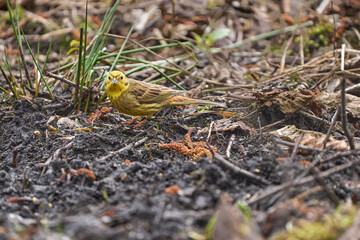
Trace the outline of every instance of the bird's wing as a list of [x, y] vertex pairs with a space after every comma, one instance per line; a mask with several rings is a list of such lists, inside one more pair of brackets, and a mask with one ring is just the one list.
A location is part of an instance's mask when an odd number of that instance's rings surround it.
[[174, 90], [164, 86], [146, 83], [145, 82], [141, 82], [134, 80], [132, 80], [131, 87], [130, 85], [129, 92], [130, 94], [134, 95], [137, 100], [140, 104], [144, 104], [159, 103], [166, 100], [170, 98], [176, 94], [182, 93], [184, 91]]

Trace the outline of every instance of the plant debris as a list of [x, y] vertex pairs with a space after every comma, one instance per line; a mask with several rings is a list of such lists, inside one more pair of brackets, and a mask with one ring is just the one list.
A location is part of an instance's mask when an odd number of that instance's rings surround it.
[[200, 158], [205, 155], [212, 161], [213, 159], [213, 153], [217, 153], [217, 149], [215, 146], [207, 145], [207, 143], [203, 141], [196, 142], [192, 142], [191, 138], [190, 138], [192, 130], [190, 128], [188, 132], [184, 137], [184, 140], [181, 140], [177, 142], [172, 142], [168, 144], [159, 144], [157, 145], [161, 148], [165, 148], [174, 150], [175, 152], [179, 152], [186, 156], [193, 156], [190, 161], [196, 161]]

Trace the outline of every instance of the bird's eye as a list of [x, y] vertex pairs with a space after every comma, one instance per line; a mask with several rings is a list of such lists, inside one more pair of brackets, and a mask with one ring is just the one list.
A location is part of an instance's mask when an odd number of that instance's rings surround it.
[[121, 81], [123, 78], [123, 76], [121, 76]]

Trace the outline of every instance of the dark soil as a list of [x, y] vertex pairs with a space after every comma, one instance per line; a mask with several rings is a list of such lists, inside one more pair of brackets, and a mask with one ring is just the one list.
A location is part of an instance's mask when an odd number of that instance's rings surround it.
[[[205, 156], [195, 162], [184, 156], [171, 150], [158, 148], [157, 143], [168, 143], [182, 139], [187, 132], [187, 126], [206, 125], [219, 117], [215, 115], [205, 114], [187, 121], [181, 118], [170, 118], [151, 121], [138, 128], [117, 123], [117, 111], [108, 114], [106, 119], [96, 121], [92, 124], [87, 123], [88, 115], [82, 114], [69, 116], [69, 120], [74, 120], [78, 128], [91, 127], [92, 131], [76, 131], [73, 125], [66, 127], [56, 124], [57, 119], [48, 124], [60, 129], [56, 132], [47, 129], [47, 123], [54, 113], [44, 109], [44, 102], [37, 100], [32, 104], [25, 100], [18, 100], [12, 111], [4, 111], [1, 117], [1, 163], [0, 182], [2, 191], [0, 207], [3, 213], [12, 213], [2, 217], [1, 222], [5, 229], [22, 228], [24, 238], [35, 231], [34, 239], [50, 239], [48, 233], [64, 234], [72, 238], [83, 239], [187, 239], [190, 231], [203, 231], [209, 219], [213, 215], [216, 204], [221, 194], [227, 191], [233, 199], [244, 199], [266, 188], [265, 187], [222, 166], [217, 160], [211, 161]], [[284, 175], [285, 165], [279, 164], [276, 158], [287, 154], [274, 142], [274, 138], [266, 134], [256, 134], [249, 137], [236, 130], [224, 132], [212, 133], [209, 144], [218, 146], [220, 155], [224, 153], [231, 135], [234, 134], [235, 140], [231, 150], [232, 156], [229, 160], [244, 169], [250, 171], [273, 184], [281, 184], [286, 176], [299, 174], [306, 168], [300, 165], [290, 173]], [[331, 181], [338, 186], [336, 192], [341, 199], [345, 199], [351, 192], [342, 182], [342, 175], [334, 175]], [[97, 180], [92, 180], [87, 174], [69, 175], [60, 181], [61, 173], [83, 168], [91, 169]], [[272, 206], [279, 196], [275, 195], [254, 205], [255, 209], [266, 209]], [[146, 137], [144, 143], [103, 160], [101, 159], [110, 153], [137, 142]], [[166, 188], [174, 185], [183, 189], [178, 194], [172, 195], [165, 193]], [[194, 127], [192, 141], [202, 141], [207, 137], [207, 133], [196, 136], [196, 127]], [[47, 171], [42, 175], [44, 164], [49, 161]], [[8, 200], [14, 197], [25, 198], [12, 202]], [[294, 194], [304, 189], [294, 189]], [[37, 137], [35, 131], [41, 132]], [[339, 159], [338, 164], [345, 162]], [[319, 199], [327, 199], [326, 195]], [[124, 160], [131, 160], [128, 164]]]
[[[23, 225], [25, 221], [33, 220], [35, 227], [47, 220], [46, 226], [55, 231], [60, 223], [67, 236], [84, 239], [97, 239], [101, 238], [116, 239], [123, 237], [130, 239], [167, 239], [177, 237], [186, 239], [188, 231], [203, 228], [214, 211], [215, 205], [221, 193], [226, 191], [238, 200], [259, 190], [258, 186], [220, 166], [216, 161], [212, 162], [205, 157], [196, 162], [190, 161], [185, 157], [170, 150], [159, 149], [154, 143], [169, 143], [183, 138], [187, 131], [184, 126], [193, 124], [194, 120], [190, 121], [166, 119], [158, 123], [150, 121], [140, 128], [127, 127], [121, 124], [111, 124], [114, 114], [109, 115], [109, 119], [96, 121], [93, 126], [86, 121], [88, 116], [82, 114], [68, 117], [83, 127], [91, 127], [93, 132], [74, 131], [70, 126], [55, 133], [47, 129], [46, 123], [53, 114], [41, 108], [43, 103], [39, 102], [35, 106], [24, 100], [16, 102], [13, 111], [4, 113], [1, 119], [1, 148], [1, 165], [2, 211], [16, 213], [17, 221], [2, 220], [4, 225], [13, 224]], [[250, 144], [248, 153], [236, 153], [236, 158], [247, 155], [242, 167], [251, 170], [257, 168], [265, 172], [270, 177], [277, 167], [276, 161], [270, 159], [260, 162], [258, 147], [253, 150], [250, 141], [236, 133], [235, 153], [239, 144]], [[63, 170], [86, 168], [94, 172], [96, 180], [90, 179], [86, 174], [69, 176], [63, 180], [59, 180]], [[146, 137], [146, 146], [142, 145], [112, 156], [104, 161], [99, 160], [104, 156]], [[225, 142], [230, 134], [220, 134], [211, 136], [210, 144], [218, 146], [221, 153], [226, 146]], [[176, 184], [182, 189], [182, 193], [177, 195], [165, 194], [165, 188]], [[12, 197], [26, 197], [30, 200], [13, 203], [5, 202]], [[217, 116], [204, 115], [195, 121], [209, 121]], [[41, 176], [44, 165], [51, 158], [48, 171]], [[204, 140], [204, 136], [192, 137], [194, 141]], [[131, 160], [130, 164], [123, 163], [125, 159]], [[40, 131], [40, 136], [35, 135], [35, 131]], [[16, 157], [17, 167], [13, 166]]]

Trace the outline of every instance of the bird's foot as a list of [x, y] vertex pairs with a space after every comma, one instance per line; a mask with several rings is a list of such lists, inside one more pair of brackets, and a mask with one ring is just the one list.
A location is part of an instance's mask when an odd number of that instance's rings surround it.
[[122, 123], [122, 124], [126, 125], [136, 123], [134, 122], [138, 122], [136, 121], [142, 116], [137, 116], [132, 119]]

